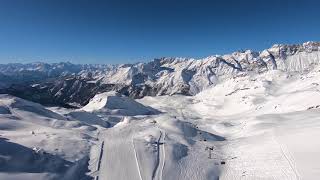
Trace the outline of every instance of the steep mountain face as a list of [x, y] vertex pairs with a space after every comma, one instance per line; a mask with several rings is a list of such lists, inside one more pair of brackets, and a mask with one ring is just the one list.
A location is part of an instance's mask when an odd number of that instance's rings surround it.
[[237, 76], [243, 76], [254, 73], [260, 74], [269, 70], [277, 69], [289, 72], [295, 71], [302, 72], [311, 69], [315, 64], [319, 64], [320, 60], [320, 42], [307, 42], [299, 45], [275, 45], [268, 49], [258, 52], [250, 51], [252, 50], [238, 51], [231, 54], [219, 56], [212, 56], [201, 59], [171, 58], [166, 58], [156, 59], [150, 62], [144, 63], [117, 65], [77, 65], [69, 63], [61, 63], [49, 64], [43, 63], [21, 64], [8, 64], [0, 65], [0, 93], [7, 93], [45, 104], [55, 104], [64, 105], [68, 104], [85, 105], [92, 97], [98, 93], [110, 91], [116, 91], [128, 96], [135, 98], [140, 98], [146, 96], [153, 96], [179, 94], [188, 95], [195, 95], [210, 86], [214, 86], [221, 81]]

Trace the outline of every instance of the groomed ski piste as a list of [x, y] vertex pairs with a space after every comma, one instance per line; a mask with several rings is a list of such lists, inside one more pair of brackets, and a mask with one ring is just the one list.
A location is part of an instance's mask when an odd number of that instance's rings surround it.
[[85, 106], [79, 109], [68, 109], [56, 107], [49, 108], [9, 95], [0, 95], [0, 179], [10, 180], [47, 179], [84, 179], [117, 180], [206, 180], [218, 179], [231, 180], [245, 179], [311, 180], [320, 178], [320, 143], [317, 139], [320, 135], [320, 67], [318, 64], [308, 71], [296, 72], [286, 72], [279, 70], [272, 70], [258, 74], [247, 74], [227, 79], [193, 96], [178, 95], [150, 97], [134, 100], [114, 92], [98, 94]]

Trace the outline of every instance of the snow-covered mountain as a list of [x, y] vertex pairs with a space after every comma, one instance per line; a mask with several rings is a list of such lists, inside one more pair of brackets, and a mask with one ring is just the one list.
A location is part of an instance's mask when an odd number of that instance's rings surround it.
[[270, 70], [277, 69], [289, 72], [297, 71], [300, 72], [308, 70], [320, 62], [320, 42], [307, 42], [299, 45], [275, 45], [268, 49], [259, 52], [255, 52], [251, 50], [239, 51], [230, 54], [219, 56], [211, 56], [201, 59], [173, 58], [164, 58], [156, 59], [150, 62], [143, 63], [116, 65], [79, 65], [68, 63], [59, 63], [49, 64], [43, 63], [21, 64], [6, 64], [0, 65], [0, 93], [8, 93], [45, 104], [76, 104], [85, 105], [96, 93], [114, 90], [128, 96], [135, 98], [140, 98], [146, 96], [169, 95], [177, 94], [190, 95], [194, 95], [205, 89], [229, 78], [237, 76], [244, 76], [248, 74], [254, 73], [258, 74]]
[[[198, 180], [221, 179], [227, 180], [246, 179], [306, 179], [315, 180], [319, 179], [320, 144], [316, 139], [320, 134], [320, 82], [319, 43], [308, 42], [301, 45], [276, 45], [261, 52], [243, 51], [221, 56], [213, 56], [202, 59], [162, 58], [146, 63], [127, 65], [76, 65], [68, 63], [48, 64], [41, 63], [1, 65], [1, 92], [10, 94], [0, 94], [0, 179], [29, 180], [61, 180], [97, 179], [104, 180], [132, 180], [151, 179], [182, 180], [191, 179]], [[68, 104], [77, 103], [84, 106], [77, 108], [60, 107]], [[58, 105], [47, 107], [34, 102]]]

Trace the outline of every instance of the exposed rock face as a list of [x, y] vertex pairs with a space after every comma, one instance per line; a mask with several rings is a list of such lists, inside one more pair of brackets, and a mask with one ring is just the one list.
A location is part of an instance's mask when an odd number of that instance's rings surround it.
[[293, 71], [305, 71], [311, 68], [320, 62], [320, 42], [307, 42], [299, 45], [275, 45], [268, 49], [259, 52], [255, 52], [250, 50], [240, 51], [221, 56], [212, 56], [202, 59], [170, 58], [164, 58], [156, 59], [150, 62], [144, 63], [117, 65], [79, 65], [68, 63], [58, 63], [50, 64], [42, 63], [20, 64], [10, 64], [0, 65], [0, 93], [6, 93], [45, 104], [62, 105], [71, 104], [84, 105], [88, 103], [91, 98], [98, 93], [110, 91], [116, 91], [133, 98], [140, 98], [146, 96], [169, 95], [175, 94], [194, 95], [206, 88], [216, 84], [224, 79], [249, 73], [262, 73], [266, 71], [276, 69], [290, 72]]

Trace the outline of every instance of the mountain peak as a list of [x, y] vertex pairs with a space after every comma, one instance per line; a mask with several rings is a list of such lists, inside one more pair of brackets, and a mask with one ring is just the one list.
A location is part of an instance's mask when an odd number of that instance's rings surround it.
[[[150, 62], [118, 65], [79, 65], [68, 62], [55, 63], [51, 64], [46, 63], [30, 64], [14, 64], [0, 65], [0, 73], [2, 92], [27, 97], [35, 93], [50, 97], [60, 103], [78, 103], [82, 105], [86, 104], [95, 94], [108, 91], [116, 91], [134, 98], [140, 98], [146, 96], [171, 95], [173, 94], [194, 95], [211, 86], [213, 86], [226, 79], [250, 73], [261, 73], [276, 69], [281, 71], [292, 72], [296, 71], [301, 72], [311, 69], [315, 64], [319, 64], [320, 60], [320, 43], [310, 41], [302, 44], [294, 44], [290, 45], [276, 44], [271, 47], [260, 52], [256, 52], [251, 50], [238, 51], [220, 56], [215, 55], [200, 59], [167, 57], [157, 58]], [[33, 84], [41, 84], [36, 86]], [[21, 86], [14, 86], [17, 84]]]

